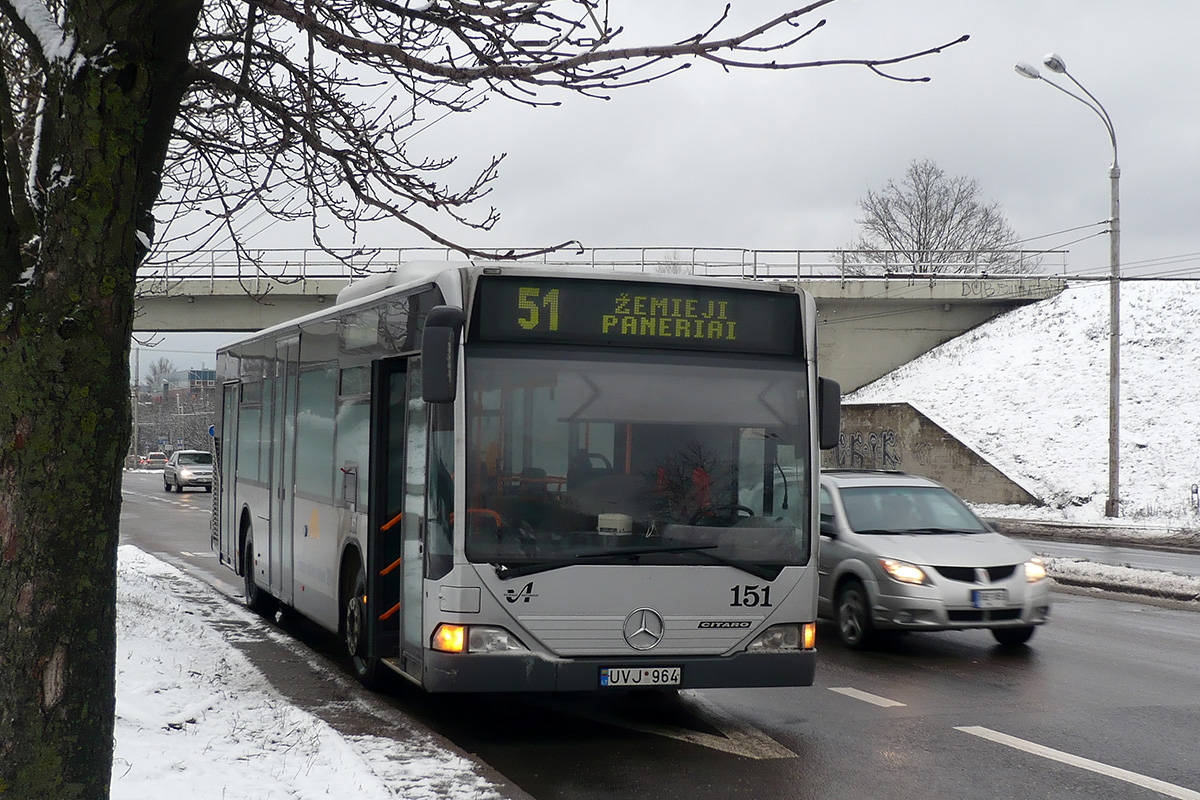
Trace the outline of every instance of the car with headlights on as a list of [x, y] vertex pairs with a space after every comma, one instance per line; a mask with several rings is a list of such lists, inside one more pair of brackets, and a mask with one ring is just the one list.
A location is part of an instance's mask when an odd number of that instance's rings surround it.
[[835, 621], [842, 643], [851, 648], [865, 647], [882, 631], [936, 631], [980, 628], [989, 630], [1000, 646], [1024, 645], [1050, 615], [1050, 583], [1042, 560], [1022, 545], [995, 531], [947, 487], [930, 479], [899, 472], [871, 470], [823, 470], [820, 481], [819, 616]]
[[212, 492], [213, 468], [213, 458], [211, 452], [195, 450], [181, 450], [173, 453], [163, 468], [164, 489], [169, 492], [173, 489], [182, 493], [184, 488], [190, 486], [204, 487], [206, 491]]

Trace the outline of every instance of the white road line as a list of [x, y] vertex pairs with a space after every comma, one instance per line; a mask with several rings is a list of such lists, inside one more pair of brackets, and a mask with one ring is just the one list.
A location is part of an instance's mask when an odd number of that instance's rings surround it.
[[893, 700], [877, 695], [849, 687], [830, 687], [829, 690], [849, 697], [867, 702], [882, 707], [906, 707], [905, 703]]
[[1200, 800], [1200, 792], [1192, 790], [1123, 769], [1074, 755], [979, 726], [959, 726], [954, 729], [1010, 747], [1065, 764], [1087, 770], [1145, 788], [1179, 800]]

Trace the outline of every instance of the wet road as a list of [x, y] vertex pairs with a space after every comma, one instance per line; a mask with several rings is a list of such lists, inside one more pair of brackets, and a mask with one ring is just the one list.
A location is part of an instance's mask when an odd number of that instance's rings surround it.
[[[1194, 740], [1200, 727], [1200, 612], [1056, 592], [1052, 619], [1027, 646], [1006, 651], [982, 630], [897, 637], [868, 652], [845, 651], [831, 628], [821, 627], [816, 685], [806, 688], [570, 696], [429, 696], [400, 683], [383, 695], [362, 694], [339, 670], [335, 643], [287, 618], [271, 627], [292, 633], [280, 646], [246, 645], [248, 657], [293, 701], [324, 714], [330, 683], [339, 687], [333, 724], [402, 732], [416, 725], [436, 732], [510, 780], [509, 795], [528, 794], [540, 800], [762, 798], [1025, 798], [1167, 797], [1200, 800], [1200, 769]], [[126, 483], [121, 536], [236, 597], [240, 581], [208, 551], [208, 493], [165, 494], [158, 477], [131, 473]], [[312, 663], [328, 674], [308, 681], [294, 666]], [[365, 703], [374, 709], [371, 720], [352, 718]]]

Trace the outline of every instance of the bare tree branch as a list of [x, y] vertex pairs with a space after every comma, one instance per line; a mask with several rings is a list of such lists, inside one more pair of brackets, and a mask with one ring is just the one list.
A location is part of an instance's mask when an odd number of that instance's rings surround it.
[[[355, 238], [363, 225], [386, 219], [397, 220], [439, 243], [476, 255], [499, 256], [462, 247], [413, 216], [420, 208], [438, 213], [469, 230], [490, 230], [499, 219], [497, 210], [479, 204], [489, 193], [503, 156], [492, 158], [465, 181], [457, 177], [453, 188], [440, 176], [458, 172], [455, 158], [414, 157], [407, 144], [413, 135], [447, 114], [471, 112], [490, 96], [536, 107], [561, 103], [555, 92], [605, 99], [619, 89], [661, 80], [696, 63], [713, 63], [724, 69], [798, 70], [831, 66], [861, 66], [891, 80], [926, 80], [893, 75], [887, 71], [963, 42], [967, 37], [895, 57], [797, 61], [779, 58], [823, 28], [824, 20], [805, 21], [836, 0], [819, 0], [730, 34], [728, 5], [704, 31], [667, 44], [623, 48], [617, 44], [625, 29], [611, 23], [606, 0], [560, 0], [554, 3], [441, 0], [413, 9], [396, 0], [210, 0], [195, 39], [191, 85], [177, 122], [176, 141], [165, 168], [166, 190], [157, 210], [164, 224], [156, 245], [244, 239], [234, 216], [252, 213], [277, 221], [308, 220], [313, 240], [322, 241], [332, 226]], [[196, 212], [221, 231], [218, 238], [197, 238]]]

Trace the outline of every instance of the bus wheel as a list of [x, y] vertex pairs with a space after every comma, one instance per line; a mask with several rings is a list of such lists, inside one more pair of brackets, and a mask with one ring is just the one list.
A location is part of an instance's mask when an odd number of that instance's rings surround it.
[[846, 647], [853, 649], [864, 648], [873, 638], [874, 630], [870, 615], [869, 600], [865, 587], [857, 580], [849, 580], [838, 591], [835, 607], [837, 624], [841, 640]]
[[253, 535], [251, 530], [247, 530], [244, 542], [243, 561], [243, 576], [245, 603], [249, 609], [267, 618], [272, 618], [278, 608], [276, 599], [259, 587], [254, 580], [254, 552]]
[[366, 594], [367, 590], [365, 573], [360, 564], [357, 568], [353, 581], [346, 584], [350, 591], [346, 592], [343, 616], [343, 633], [351, 668], [355, 676], [364, 687], [375, 690], [380, 684], [381, 673], [378, 658], [365, 656], [367, 641]]

